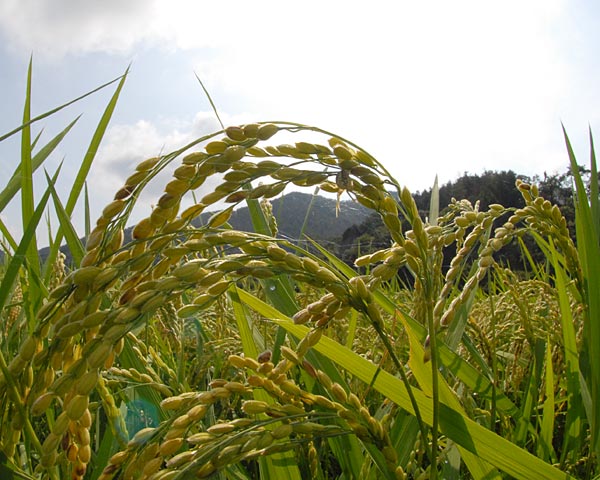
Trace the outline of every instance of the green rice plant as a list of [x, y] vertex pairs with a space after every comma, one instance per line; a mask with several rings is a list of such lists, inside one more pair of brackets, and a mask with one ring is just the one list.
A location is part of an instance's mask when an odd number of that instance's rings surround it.
[[600, 389], [600, 370], [594, 359], [598, 358], [600, 341], [600, 332], [598, 319], [600, 314], [600, 301], [597, 294], [600, 283], [599, 270], [600, 266], [598, 256], [600, 245], [600, 219], [598, 173], [594, 147], [590, 131], [591, 165], [591, 173], [589, 189], [589, 194], [584, 185], [569, 140], [565, 132], [565, 136], [576, 189], [576, 226], [578, 242], [577, 246], [581, 264], [583, 283], [580, 287], [582, 302], [585, 307], [585, 320], [583, 330], [583, 344], [580, 359], [580, 367], [584, 377], [581, 383], [582, 394], [584, 398], [584, 404], [591, 431], [591, 453], [597, 458], [600, 454], [600, 439], [598, 434]]
[[[2, 403], [2, 438], [3, 452], [9, 464], [15, 454], [19, 455], [21, 465], [31, 467], [32, 457], [41, 447], [35, 425], [30, 418], [26, 409], [27, 398], [34, 380], [32, 370], [25, 359], [33, 355], [40, 346], [30, 337], [35, 325], [35, 316], [48, 294], [47, 285], [52, 285], [62, 273], [64, 266], [56, 255], [48, 260], [44, 266], [38, 260], [36, 232], [50, 198], [57, 201], [54, 186], [60, 171], [51, 176], [45, 175], [49, 186], [36, 204], [33, 192], [33, 171], [39, 168], [65, 137], [77, 120], [72, 122], [47, 144], [39, 146], [39, 134], [32, 140], [31, 128], [35, 123], [68, 106], [74, 102], [69, 102], [34, 118], [30, 115], [32, 65], [30, 61], [26, 90], [23, 125], [0, 137], [2, 141], [21, 132], [21, 160], [18, 167], [0, 194], [0, 209], [4, 209], [17, 193], [21, 194], [23, 235], [17, 243], [4, 224], [0, 221], [0, 227], [7, 243], [4, 247], [4, 266], [0, 292], [0, 309], [2, 316], [4, 336], [0, 345], [0, 381], [5, 392]], [[80, 100], [100, 89], [121, 81], [112, 103], [115, 102], [124, 80], [123, 76], [79, 97], [76, 101]], [[94, 142], [99, 143], [105, 130], [105, 126], [94, 134]], [[78, 182], [84, 182], [86, 172], [78, 175]], [[21, 451], [17, 452], [16, 448], [20, 443]], [[56, 238], [55, 243], [59, 245], [60, 239]]]
[[[591, 359], [596, 349], [593, 259], [598, 243], [597, 177], [593, 158], [590, 197], [578, 178], [578, 243], [574, 244], [560, 210], [539, 196], [535, 185], [517, 183], [526, 205], [518, 210], [492, 204], [486, 209], [459, 199], [440, 212], [434, 187], [429, 219], [422, 219], [409, 192], [373, 156], [349, 141], [318, 128], [287, 122], [266, 122], [223, 128], [173, 152], [140, 162], [104, 209], [81, 247], [69, 218], [122, 87], [123, 76], [94, 135], [76, 184], [65, 204], [54, 191], [58, 174], [47, 176], [48, 188], [38, 203], [32, 202], [31, 173], [62, 136], [32, 155], [28, 92], [23, 125], [21, 169], [4, 191], [24, 191], [23, 209], [30, 215], [22, 240], [12, 242], [0, 288], [2, 319], [12, 332], [2, 338], [0, 414], [2, 472], [19, 478], [168, 479], [205, 478], [549, 478], [591, 478], [597, 474], [597, 378]], [[379, 213], [394, 242], [390, 246], [356, 259], [358, 272], [315, 243], [308, 250], [278, 237], [267, 202], [292, 186], [343, 194]], [[55, 252], [64, 234], [78, 264], [69, 270], [33, 265], [35, 230], [51, 198], [61, 226], [53, 244]], [[495, 261], [494, 253], [525, 235], [533, 235], [548, 258], [548, 268], [538, 268], [534, 279], [521, 279]], [[140, 193], [151, 179], [174, 161], [180, 161], [151, 212], [133, 227], [129, 244], [123, 233]], [[248, 204], [255, 225], [252, 232], [236, 231], [227, 223], [236, 205]], [[323, 143], [276, 144], [278, 133], [321, 135]], [[457, 249], [447, 272], [443, 268], [444, 250], [451, 245]], [[396, 278], [400, 268], [408, 271], [413, 283], [402, 287]], [[219, 179], [213, 191], [199, 193], [208, 178]], [[201, 227], [195, 221], [204, 211], [211, 214]], [[404, 232], [400, 215], [411, 225]]]

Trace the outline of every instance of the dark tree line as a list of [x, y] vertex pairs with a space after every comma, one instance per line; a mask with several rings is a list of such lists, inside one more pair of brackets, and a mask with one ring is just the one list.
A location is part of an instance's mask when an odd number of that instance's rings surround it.
[[[572, 178], [569, 170], [565, 173], [530, 177], [519, 175], [510, 170], [508, 171], [486, 171], [480, 175], [466, 173], [456, 180], [445, 184], [439, 188], [440, 208], [442, 215], [445, 206], [449, 205], [452, 199], [467, 199], [473, 204], [478, 201], [480, 210], [486, 210], [490, 204], [500, 204], [506, 207], [524, 207], [524, 202], [515, 185], [517, 179], [538, 184], [540, 195], [559, 206], [569, 225], [570, 230], [574, 235], [574, 218]], [[358, 256], [389, 246], [391, 242], [390, 237], [378, 214], [374, 213], [361, 223], [348, 228], [338, 240], [338, 256], [351, 265]], [[517, 270], [524, 268], [524, 260], [518, 245], [509, 245], [497, 258]], [[426, 218], [429, 212], [431, 195], [431, 189], [413, 194], [422, 217]], [[527, 240], [528, 246], [535, 256], [536, 248], [532, 241]], [[448, 259], [452, 256], [454, 252], [448, 251]], [[409, 228], [405, 223], [402, 227]]]

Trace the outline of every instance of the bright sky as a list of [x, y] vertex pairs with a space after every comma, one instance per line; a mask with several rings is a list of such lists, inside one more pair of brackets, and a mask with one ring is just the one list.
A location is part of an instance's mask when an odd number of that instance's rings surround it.
[[[443, 184], [465, 173], [510, 169], [528, 175], [565, 171], [567, 162], [561, 130], [562, 121], [573, 140], [580, 163], [588, 162], [587, 127], [598, 128], [600, 113], [600, 7], [590, 0], [472, 1], [309, 1], [204, 2], [189, 0], [50, 0], [1, 0], [0, 5], [0, 135], [21, 124], [27, 65], [33, 53], [33, 115], [40, 114], [122, 74], [131, 61], [132, 69], [91, 176], [90, 189], [94, 219], [140, 160], [176, 148], [218, 127], [195, 74], [202, 78], [227, 124], [271, 120], [287, 120], [318, 126], [349, 138], [377, 157], [400, 181], [414, 191], [431, 187], [436, 173]], [[112, 92], [105, 91], [34, 127], [46, 142], [81, 112], [84, 116], [46, 167], [51, 171], [64, 159], [59, 188], [65, 198], [94, 128]], [[0, 143], [0, 178], [7, 179], [18, 162], [18, 137]], [[18, 232], [18, 201], [1, 214], [4, 221]], [[46, 184], [43, 175], [34, 179], [40, 191]], [[80, 229], [83, 215], [78, 211], [73, 219]], [[161, 194], [157, 191], [145, 199], [149, 204]]]

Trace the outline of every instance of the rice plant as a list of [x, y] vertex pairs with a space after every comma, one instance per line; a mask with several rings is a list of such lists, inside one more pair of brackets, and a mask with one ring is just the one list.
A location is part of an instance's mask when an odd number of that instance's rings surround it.
[[[410, 192], [367, 152], [343, 137], [314, 127], [289, 122], [263, 122], [227, 127], [170, 153], [138, 163], [97, 220], [82, 247], [69, 220], [126, 76], [122, 76], [90, 145], [77, 182], [64, 206], [53, 187], [60, 173], [47, 177], [48, 188], [37, 204], [33, 201], [32, 174], [71, 127], [33, 156], [28, 95], [21, 129], [22, 141], [21, 167], [0, 195], [2, 206], [21, 191], [24, 224], [22, 240], [7, 237], [0, 297], [3, 327], [0, 347], [0, 470], [5, 478], [54, 479], [323, 478], [392, 479], [417, 478], [592, 478], [598, 474], [598, 370], [594, 362], [599, 344], [597, 290], [599, 231], [597, 172], [592, 148], [592, 180], [588, 189], [577, 175], [574, 153], [568, 148], [577, 190], [577, 244], [573, 241], [559, 208], [540, 196], [536, 186], [519, 181], [516, 186], [526, 203], [520, 210], [493, 204], [484, 210], [462, 199], [440, 209], [434, 199], [427, 221], [420, 216]], [[393, 240], [388, 247], [358, 258], [353, 269], [316, 243], [310, 250], [278, 237], [267, 202], [290, 188], [316, 188], [347, 197], [379, 213]], [[524, 279], [494, 259], [496, 253], [524, 236], [532, 236], [546, 256], [546, 265], [536, 265], [533, 277]], [[126, 226], [142, 190], [161, 171], [174, 163], [173, 175], [153, 209], [133, 227], [131, 241], [124, 242]], [[51, 198], [62, 228], [52, 240], [53, 254], [45, 265], [38, 264], [35, 231]], [[236, 231], [227, 223], [235, 206], [249, 205], [255, 230]], [[65, 237], [77, 266], [65, 266], [57, 250]], [[442, 255], [449, 246], [456, 252], [446, 272]], [[400, 269], [410, 274], [410, 286], [396, 280]], [[215, 178], [218, 186], [208, 193], [202, 187]], [[195, 221], [206, 211], [211, 215], [203, 225]], [[411, 226], [403, 232], [401, 217]]]

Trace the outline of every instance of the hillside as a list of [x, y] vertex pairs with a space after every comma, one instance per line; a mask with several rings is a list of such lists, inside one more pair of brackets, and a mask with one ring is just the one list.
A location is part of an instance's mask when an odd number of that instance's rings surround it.
[[[301, 240], [302, 234], [319, 241], [336, 241], [348, 228], [361, 223], [368, 217], [371, 212], [361, 205], [350, 200], [341, 202], [338, 214], [336, 217], [336, 199], [296, 192], [292, 192], [284, 196], [271, 201], [278, 228], [278, 236], [295, 241]], [[253, 230], [247, 206], [234, 211], [229, 222], [233, 228], [248, 231]], [[208, 211], [197, 219], [196, 226], [205, 223], [212, 213]], [[39, 251], [42, 262], [46, 259], [49, 253], [49, 247], [45, 247]], [[67, 257], [66, 263], [70, 264], [71, 258], [67, 247], [62, 245], [61, 250]], [[132, 226], [125, 230], [125, 242], [130, 241]], [[305, 220], [304, 233], [302, 230]], [[80, 240], [85, 244], [85, 239]]]
[[[306, 220], [304, 234], [314, 239], [321, 240], [333, 240], [339, 238], [348, 228], [365, 220], [371, 212], [361, 205], [351, 201], [341, 201], [338, 214], [336, 217], [336, 203], [334, 199], [297, 192], [292, 192], [280, 198], [272, 200], [273, 213], [277, 221], [279, 236], [293, 240], [301, 239], [303, 226]], [[230, 220], [231, 225], [236, 229], [245, 230], [253, 230], [247, 208], [246, 206], [235, 211]]]

